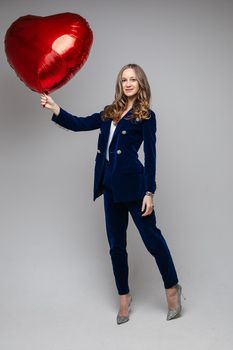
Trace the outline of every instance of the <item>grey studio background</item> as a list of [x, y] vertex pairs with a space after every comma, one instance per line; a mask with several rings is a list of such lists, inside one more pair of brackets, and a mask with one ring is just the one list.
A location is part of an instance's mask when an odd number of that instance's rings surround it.
[[[111, 1], [103, 0], [57, 1], [1, 0], [1, 79], [0, 164], [1, 170], [0, 319], [0, 348], [6, 350], [32, 349], [36, 350], [111, 349], [215, 349], [230, 350], [232, 342], [232, 199], [232, 125], [233, 2], [229, 0], [177, 0]], [[115, 321], [118, 303], [106, 237], [102, 197], [93, 202], [92, 197], [94, 164], [98, 131], [76, 133], [59, 128], [51, 120], [51, 112], [40, 107], [40, 96], [26, 87], [7, 63], [3, 43], [6, 30], [15, 19], [26, 14], [45, 16], [62, 12], [76, 12], [87, 19], [94, 33], [94, 43], [88, 60], [80, 72], [69, 83], [51, 95], [61, 106], [76, 115], [86, 116], [100, 110], [113, 100], [116, 75], [122, 66], [130, 62], [136, 62], [144, 68], [150, 81], [153, 96], [152, 107], [157, 115], [157, 171], [156, 178], [158, 186], [154, 200], [158, 226], [168, 242], [185, 296], [183, 317], [169, 323], [165, 320], [167, 308], [162, 281], [153, 257], [147, 252], [131, 219], [128, 231], [128, 247], [131, 291], [134, 299], [133, 311], [130, 322], [119, 327]]]

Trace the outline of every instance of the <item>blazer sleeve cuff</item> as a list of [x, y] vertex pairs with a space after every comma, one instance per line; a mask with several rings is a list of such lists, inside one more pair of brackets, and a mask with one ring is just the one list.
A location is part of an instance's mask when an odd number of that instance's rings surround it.
[[156, 192], [157, 188], [157, 183], [155, 182], [154, 184], [148, 185], [145, 186], [145, 194], [147, 192], [151, 192], [153, 194]]

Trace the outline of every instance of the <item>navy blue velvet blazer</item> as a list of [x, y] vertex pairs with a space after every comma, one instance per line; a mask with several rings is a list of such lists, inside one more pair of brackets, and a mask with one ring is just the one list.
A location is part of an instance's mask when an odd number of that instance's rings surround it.
[[[131, 110], [123, 116], [118, 123], [114, 132], [112, 140], [109, 147], [109, 160], [112, 166], [112, 176], [113, 194], [114, 202], [124, 202], [142, 199], [147, 191], [154, 193], [156, 189], [155, 172], [156, 174], [156, 117], [154, 112], [150, 109], [150, 118], [146, 120], [133, 119], [128, 120]], [[108, 139], [111, 125], [111, 120], [102, 121], [101, 116], [101, 112], [95, 113], [89, 116], [84, 117], [74, 116], [61, 108], [58, 117], [54, 113], [51, 120], [67, 129], [74, 131], [86, 131], [100, 129], [99, 134], [96, 157], [95, 158], [94, 183], [93, 200], [103, 194], [103, 174], [107, 148]], [[138, 158], [138, 151], [143, 141], [144, 159], [144, 166]]]

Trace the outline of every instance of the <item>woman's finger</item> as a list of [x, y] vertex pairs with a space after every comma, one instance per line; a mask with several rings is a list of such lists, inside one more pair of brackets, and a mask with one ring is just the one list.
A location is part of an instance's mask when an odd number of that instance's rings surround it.
[[147, 208], [146, 210], [142, 215], [142, 216], [146, 216], [150, 214], [151, 213], [150, 209]]
[[145, 209], [145, 201], [144, 199], [142, 205], [141, 209], [142, 213]]
[[146, 216], [151, 214], [152, 212], [152, 210], [147, 210], [146, 212], [142, 214], [142, 216]]
[[46, 104], [47, 103], [47, 99], [43, 97], [41, 97], [41, 103], [44, 108]]
[[41, 103], [43, 107], [45, 107], [47, 102], [48, 102], [48, 97], [44, 92], [41, 96]]
[[146, 202], [144, 200], [144, 204], [142, 212], [143, 211], [145, 210], [145, 211], [142, 215], [142, 216], [146, 216], [148, 211], [148, 207]]

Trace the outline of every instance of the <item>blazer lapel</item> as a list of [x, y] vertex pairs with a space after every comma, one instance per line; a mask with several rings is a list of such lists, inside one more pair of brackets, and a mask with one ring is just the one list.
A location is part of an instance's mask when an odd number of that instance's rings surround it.
[[114, 132], [112, 139], [112, 142], [116, 137], [117, 135], [127, 122], [125, 118], [124, 120], [124, 116], [118, 123]]
[[111, 124], [111, 120], [108, 120], [103, 123], [103, 128], [102, 132], [103, 130], [104, 140], [105, 146], [107, 146], [108, 139], [110, 131]]
[[[117, 135], [127, 123], [128, 122], [126, 118], [131, 110], [129, 110], [118, 122], [113, 135], [112, 139], [110, 143], [111, 144], [116, 137]], [[108, 121], [104, 122], [103, 129], [103, 131], [105, 139], [104, 144], [105, 142], [105, 149], [107, 146], [110, 130], [112, 120], [106, 120]]]
[[111, 143], [112, 142], [120, 131], [120, 130], [124, 129], [123, 128], [127, 123], [128, 122], [126, 118], [128, 116], [132, 109], [130, 109], [118, 122], [112, 138], [112, 139]]

